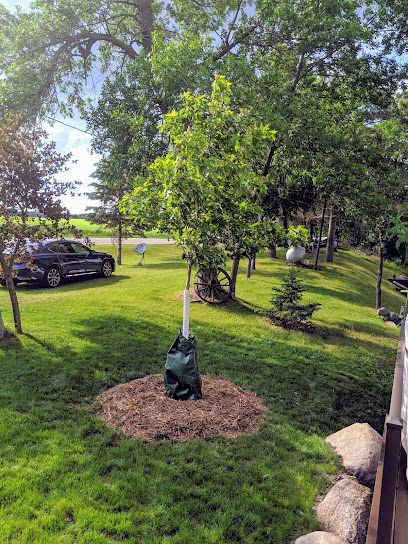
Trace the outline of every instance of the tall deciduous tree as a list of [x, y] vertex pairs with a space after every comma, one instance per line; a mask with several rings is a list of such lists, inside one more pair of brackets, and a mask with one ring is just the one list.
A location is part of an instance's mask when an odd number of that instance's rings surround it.
[[[285, 221], [306, 204], [312, 208], [324, 202], [334, 183], [323, 179], [323, 171], [330, 172], [329, 164], [335, 162], [341, 148], [324, 141], [327, 136], [334, 141], [328, 130], [319, 131], [318, 125], [328, 126], [330, 104], [343, 106], [351, 102], [354, 109], [371, 113], [388, 104], [396, 87], [397, 66], [393, 58], [374, 55], [376, 40], [382, 34], [381, 18], [365, 9], [371, 6], [379, 12], [383, 9], [374, 2], [359, 0], [285, 0], [281, 2], [270, 0], [205, 0], [201, 2], [178, 0], [171, 2], [104, 0], [57, 2], [35, 0], [32, 13], [11, 15], [2, 8], [0, 16], [7, 22], [6, 29], [0, 30], [0, 68], [3, 76], [0, 80], [0, 110], [15, 109], [44, 114], [55, 106], [67, 114], [76, 106], [89, 113], [89, 105], [84, 98], [86, 87], [99, 71], [120, 106], [138, 116], [141, 133], [151, 134], [153, 143], [157, 141], [156, 122], [144, 112], [151, 111], [160, 119], [171, 109], [179, 106], [181, 92], [206, 93], [211, 82], [211, 74], [217, 71], [236, 83], [232, 107], [239, 110], [244, 104], [261, 123], [267, 123], [278, 131], [277, 138], [261, 162], [273, 196], [263, 214], [275, 216], [278, 205]], [[110, 152], [109, 144], [114, 135], [98, 131], [97, 115], [91, 123], [100, 146], [102, 134], [106, 138], [104, 154]], [[134, 103], [123, 85], [136, 90]], [[342, 205], [339, 197], [327, 205]], [[336, 188], [342, 187], [343, 181], [340, 176]], [[121, 130], [115, 136], [119, 140], [124, 135]], [[155, 148], [156, 157], [162, 152]]]
[[[13, 266], [16, 260], [28, 258], [27, 242], [36, 242], [55, 235], [58, 227], [63, 228], [69, 227], [68, 211], [61, 206], [59, 197], [74, 189], [75, 183], [57, 181], [54, 176], [64, 170], [70, 155], [63, 156], [55, 152], [55, 143], [46, 143], [44, 139], [45, 135], [42, 131], [24, 126], [21, 117], [9, 114], [0, 124], [0, 263], [3, 275], [10, 297], [13, 310], [15, 328], [18, 333], [22, 333], [22, 327], [19, 306], [13, 278]], [[29, 217], [32, 210], [40, 212], [41, 217], [35, 218]]]

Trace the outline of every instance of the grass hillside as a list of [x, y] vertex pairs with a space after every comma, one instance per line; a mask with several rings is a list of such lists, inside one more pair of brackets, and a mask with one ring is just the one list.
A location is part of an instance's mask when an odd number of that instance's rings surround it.
[[[110, 279], [77, 279], [54, 290], [20, 284], [18, 291], [25, 334], [0, 343], [0, 541], [32, 544], [107, 543], [185, 544], [288, 543], [298, 535], [320, 528], [312, 512], [314, 497], [325, 489], [328, 475], [339, 469], [324, 440], [328, 434], [355, 422], [368, 422], [381, 432], [390, 397], [399, 330], [387, 327], [375, 312], [376, 263], [346, 250], [337, 252], [334, 264], [321, 263], [319, 271], [302, 268], [300, 275], [308, 289], [303, 301], [322, 303], [315, 315], [316, 331], [312, 334], [283, 331], [252, 311], [255, 307], [269, 308], [272, 286], [279, 286], [288, 268], [283, 258], [272, 260], [261, 254], [251, 279], [246, 280], [243, 262], [237, 284], [238, 301], [219, 306], [197, 303], [191, 306], [191, 328], [197, 339], [200, 373], [224, 378], [257, 393], [268, 409], [259, 433], [232, 440], [222, 438], [180, 443], [150, 443], [124, 436], [99, 422], [92, 401], [99, 393], [119, 383], [163, 371], [167, 353], [181, 325], [186, 268], [179, 250], [173, 246], [148, 246], [144, 266], [136, 266], [140, 257], [127, 246], [123, 247], [123, 264]], [[384, 306], [397, 313], [405, 299], [384, 282]], [[12, 330], [12, 317], [7, 292], [0, 288], [0, 306], [6, 326]], [[101, 250], [114, 253], [112, 246], [100, 246]], [[388, 267], [384, 277], [396, 272]]]

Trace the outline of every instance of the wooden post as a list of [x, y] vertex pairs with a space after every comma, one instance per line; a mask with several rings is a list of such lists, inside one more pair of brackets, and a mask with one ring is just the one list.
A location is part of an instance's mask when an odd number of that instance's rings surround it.
[[399, 340], [389, 414], [386, 420], [381, 456], [378, 468], [367, 535], [366, 544], [392, 544], [393, 540], [396, 502], [396, 495], [398, 486], [400, 451], [401, 453], [401, 431], [403, 426], [401, 418], [401, 409], [404, 367], [405, 363], [405, 319], [401, 324], [401, 331]]

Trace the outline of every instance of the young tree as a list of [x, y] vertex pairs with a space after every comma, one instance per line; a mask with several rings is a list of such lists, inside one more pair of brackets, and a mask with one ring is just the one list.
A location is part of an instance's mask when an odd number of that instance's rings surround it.
[[[10, 297], [13, 310], [15, 328], [18, 333], [22, 333], [22, 327], [19, 306], [13, 278], [13, 266], [17, 259], [28, 259], [27, 242], [37, 242], [45, 238], [54, 236], [58, 228], [69, 228], [68, 211], [62, 207], [58, 197], [75, 188], [75, 183], [58, 181], [53, 177], [64, 169], [70, 155], [63, 156], [55, 152], [55, 142], [49, 143], [44, 142], [45, 132], [24, 126], [21, 117], [9, 114], [0, 123], [0, 263], [3, 275]], [[29, 215], [32, 210], [40, 212], [41, 217], [33, 218]]]
[[321, 306], [320, 303], [299, 304], [305, 290], [305, 288], [302, 284], [302, 280], [298, 279], [298, 272], [292, 265], [287, 275], [282, 281], [281, 288], [272, 288], [275, 293], [271, 298], [272, 308], [268, 311], [261, 311], [277, 324], [290, 329], [303, 328], [310, 328], [312, 325], [309, 320], [317, 309]]
[[[151, 175], [126, 201], [125, 205], [139, 221], [155, 221], [159, 229], [169, 233], [175, 241], [183, 250], [183, 256], [188, 265], [185, 300], [188, 301], [192, 266], [196, 265], [204, 271], [217, 266], [223, 262], [226, 256], [233, 256], [238, 251], [250, 252], [255, 245], [269, 243], [274, 234], [274, 225], [260, 220], [262, 211], [257, 200], [266, 191], [265, 181], [256, 168], [257, 163], [263, 158], [275, 136], [268, 126], [254, 124], [249, 115], [243, 110], [236, 112], [229, 107], [231, 92], [229, 83], [221, 76], [216, 75], [210, 100], [203, 95], [195, 97], [187, 93], [183, 96], [183, 107], [178, 111], [173, 111], [166, 115], [163, 129], [170, 137], [171, 151], [163, 158], [158, 158], [151, 167]], [[188, 326], [183, 325], [183, 331], [188, 335]]]
[[94, 223], [106, 226], [112, 230], [112, 238], [116, 238], [118, 243], [117, 254], [117, 264], [122, 265], [122, 241], [126, 236], [142, 235], [143, 232], [134, 219], [128, 217], [120, 210], [119, 205], [123, 197], [133, 189], [133, 185], [125, 176], [124, 172], [120, 171], [115, 175], [116, 165], [112, 165], [109, 160], [103, 159], [98, 164], [93, 177], [97, 177], [100, 181], [89, 184], [94, 190], [86, 195], [92, 200], [98, 201], [98, 205], [86, 207], [86, 219]]

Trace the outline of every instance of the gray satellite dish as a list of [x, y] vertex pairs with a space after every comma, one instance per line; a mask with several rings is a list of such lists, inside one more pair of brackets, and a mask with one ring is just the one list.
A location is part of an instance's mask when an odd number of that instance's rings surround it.
[[142, 257], [138, 264], [138, 266], [141, 266], [144, 258], [144, 255], [147, 249], [148, 245], [146, 243], [142, 243], [135, 246], [137, 247], [131, 248], [139, 254], [143, 256]]

